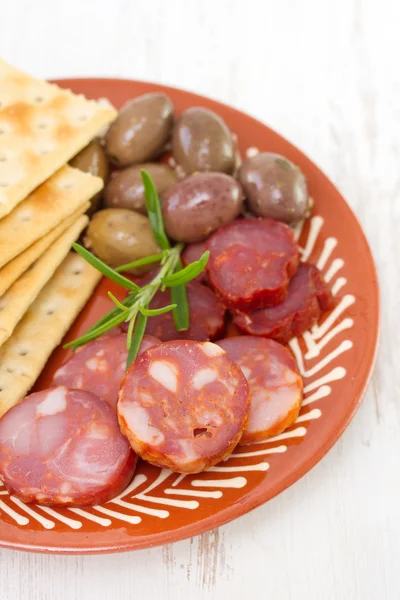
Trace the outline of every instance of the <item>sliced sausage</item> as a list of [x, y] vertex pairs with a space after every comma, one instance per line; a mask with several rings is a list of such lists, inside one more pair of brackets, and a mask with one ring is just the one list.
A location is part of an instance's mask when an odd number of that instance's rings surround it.
[[[125, 372], [128, 353], [126, 335], [122, 333], [110, 335], [104, 335], [79, 348], [54, 374], [52, 386], [64, 385], [71, 388], [87, 390], [92, 392], [100, 397], [113, 407], [116, 407], [118, 391]], [[149, 335], [145, 335], [140, 346], [139, 353], [143, 352], [153, 345], [161, 342]]]
[[[206, 240], [200, 242], [188, 244], [184, 249], [181, 255], [181, 259], [184, 266], [186, 266], [191, 263], [199, 260], [204, 253], [207, 249], [206, 243], [207, 244]], [[196, 277], [196, 281], [200, 281], [202, 282], [206, 281], [206, 272], [205, 270]]]
[[128, 438], [132, 446], [139, 455], [150, 463], [184, 473], [196, 473], [216, 464], [231, 452], [238, 442], [247, 424], [250, 401], [248, 384], [241, 370], [220, 347], [210, 342], [172, 341], [151, 348], [137, 358], [125, 375], [120, 391], [117, 409], [121, 430]]
[[240, 219], [218, 230], [209, 238], [208, 245], [210, 255], [207, 270], [210, 283], [227, 307], [248, 312], [282, 302], [286, 295], [289, 281], [297, 269], [299, 258], [299, 252], [291, 229], [286, 224], [269, 219]]
[[132, 479], [137, 459], [126, 439], [120, 432], [115, 411], [105, 402], [93, 393], [59, 386], [31, 394], [7, 412], [0, 421], [0, 475], [7, 489], [24, 501], [54, 506], [80, 506], [104, 503], [121, 493]]
[[282, 343], [286, 343], [293, 337], [299, 336], [318, 321], [323, 311], [333, 308], [334, 300], [330, 288], [326, 283], [317, 267], [308, 263], [302, 263], [290, 283], [286, 299], [280, 304], [276, 306], [259, 310], [249, 314], [240, 313], [234, 314], [234, 322], [241, 331], [247, 334], [272, 338]]
[[[157, 338], [162, 341], [166, 341], [180, 339], [188, 339], [198, 341], [204, 341], [217, 339], [222, 335], [224, 328], [225, 307], [219, 301], [213, 291], [197, 281], [193, 281], [186, 284], [189, 310], [190, 327], [185, 331], [177, 331], [173, 318], [173, 313], [171, 311], [161, 315], [149, 317], [147, 322], [146, 333]], [[156, 309], [171, 304], [170, 292], [167, 290], [163, 292], [159, 289], [150, 303], [150, 309]], [[122, 325], [123, 330], [127, 331], [127, 324]], [[140, 280], [136, 278], [136, 281], [140, 284]]]
[[302, 402], [303, 384], [295, 359], [289, 349], [272, 340], [250, 336], [237, 336], [217, 342], [228, 354], [233, 361], [240, 366], [248, 382], [251, 396], [251, 405], [248, 425], [241, 439], [241, 443], [245, 444], [265, 440], [282, 432], [296, 421]]

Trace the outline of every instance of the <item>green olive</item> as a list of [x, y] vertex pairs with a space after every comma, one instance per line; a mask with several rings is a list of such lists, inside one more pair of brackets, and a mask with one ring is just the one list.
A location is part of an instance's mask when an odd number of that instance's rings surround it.
[[250, 210], [255, 216], [268, 217], [291, 224], [295, 224], [309, 214], [310, 208], [309, 196], [306, 179], [300, 168], [286, 158], [277, 154], [264, 152], [248, 159], [241, 165], [238, 178], [245, 192]]
[[192, 107], [183, 112], [173, 129], [172, 140], [172, 154], [176, 161], [184, 170], [188, 174], [198, 171], [211, 171], [232, 174], [234, 167], [234, 147], [231, 133], [222, 118], [212, 111], [201, 107]]
[[[85, 245], [90, 249], [104, 262], [113, 268], [161, 252], [154, 239], [148, 218], [141, 214], [126, 209], [110, 208], [96, 212], [93, 216], [86, 232]], [[155, 265], [151, 265], [130, 271], [135, 275], [139, 275], [152, 269]]]

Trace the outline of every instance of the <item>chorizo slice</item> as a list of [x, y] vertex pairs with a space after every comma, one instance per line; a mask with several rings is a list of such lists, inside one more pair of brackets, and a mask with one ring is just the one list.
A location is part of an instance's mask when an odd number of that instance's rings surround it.
[[334, 302], [331, 290], [324, 280], [318, 268], [308, 263], [301, 263], [295, 275], [290, 282], [286, 299], [279, 305], [259, 310], [249, 314], [239, 312], [233, 315], [234, 324], [246, 334], [271, 338], [282, 343], [286, 343], [293, 337], [297, 337], [318, 322], [323, 311], [333, 308]]
[[271, 219], [239, 219], [215, 232], [208, 241], [210, 256], [207, 268], [209, 282], [221, 299], [226, 307], [247, 312], [278, 304], [284, 300], [290, 279], [296, 271], [299, 260], [299, 251], [291, 228], [285, 224]]
[[0, 474], [6, 488], [25, 502], [56, 506], [84, 506], [106, 502], [121, 493], [131, 480], [135, 469], [137, 458], [119, 429], [115, 411], [105, 401], [88, 391], [69, 389], [62, 385], [31, 394], [5, 414], [0, 421]]
[[[116, 407], [118, 391], [125, 372], [128, 353], [126, 336], [123, 332], [100, 337], [79, 348], [67, 360], [54, 374], [52, 385], [56, 386], [63, 385], [72, 388], [87, 390], [92, 392], [103, 399], [114, 408]], [[140, 346], [139, 353], [143, 352], [153, 345], [159, 344], [161, 341], [149, 335], [145, 335]]]
[[[205, 341], [217, 339], [222, 335], [225, 323], [225, 308], [211, 289], [196, 281], [191, 281], [186, 285], [189, 310], [189, 317], [190, 321], [189, 328], [184, 331], [177, 331], [173, 318], [172, 311], [156, 316], [149, 317], [146, 328], [146, 333], [157, 338], [162, 341], [167, 341], [179, 339], [186, 339], [198, 341]], [[172, 303], [169, 290], [164, 291], [158, 290], [150, 303], [150, 309], [157, 309]], [[127, 331], [127, 324], [122, 324], [122, 330]]]
[[248, 382], [251, 396], [251, 404], [249, 421], [241, 439], [241, 443], [245, 444], [265, 440], [282, 432], [296, 421], [301, 406], [303, 394], [303, 383], [295, 360], [289, 349], [273, 340], [251, 336], [238, 336], [223, 340], [218, 343], [242, 370]]
[[249, 387], [241, 369], [233, 362], [222, 348], [210, 342], [200, 342], [177, 340], [152, 347], [136, 359], [125, 375], [119, 394], [117, 409], [121, 430], [126, 435], [135, 451], [144, 459], [152, 464], [184, 473], [197, 473], [217, 463], [230, 454], [239, 441], [247, 424], [250, 402]]

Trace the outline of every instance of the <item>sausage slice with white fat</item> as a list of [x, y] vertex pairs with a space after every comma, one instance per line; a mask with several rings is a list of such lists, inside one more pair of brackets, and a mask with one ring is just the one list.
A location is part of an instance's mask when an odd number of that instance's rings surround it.
[[[82, 389], [90, 391], [103, 399], [114, 408], [116, 407], [118, 393], [122, 379], [125, 373], [128, 353], [126, 334], [120, 334], [104, 335], [86, 344], [73, 353], [54, 375], [52, 386], [64, 385], [71, 388]], [[139, 354], [154, 345], [159, 344], [159, 340], [149, 335], [145, 335], [139, 349]]]
[[163, 343], [148, 350], [138, 357], [126, 373], [120, 390], [117, 408], [121, 430], [128, 438], [134, 450], [144, 459], [153, 464], [184, 473], [196, 473], [214, 465], [230, 454], [238, 442], [247, 424], [250, 401], [248, 384], [241, 370], [229, 357], [223, 349], [213, 343], [178, 340]]
[[135, 469], [137, 458], [119, 429], [115, 411], [102, 399], [88, 391], [68, 389], [62, 385], [32, 394], [8, 411], [0, 421], [0, 476], [9, 492], [27, 503], [33, 502], [53, 506], [84, 506], [106, 502], [121, 493], [131, 480]]
[[295, 360], [289, 349], [272, 340], [251, 336], [239, 336], [222, 340], [218, 343], [242, 370], [248, 382], [251, 396], [251, 405], [249, 421], [247, 427], [242, 436], [241, 443], [248, 443], [265, 440], [282, 432], [296, 421], [301, 406], [303, 395], [303, 383]]

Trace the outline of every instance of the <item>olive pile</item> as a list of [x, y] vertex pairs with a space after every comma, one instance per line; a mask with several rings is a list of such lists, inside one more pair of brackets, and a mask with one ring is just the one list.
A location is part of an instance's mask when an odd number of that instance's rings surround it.
[[[175, 121], [173, 103], [164, 93], [150, 93], [125, 103], [101, 144], [94, 140], [71, 161], [71, 165], [101, 177], [105, 183], [104, 191], [92, 199], [89, 213], [93, 215], [86, 233], [86, 244], [100, 258], [113, 267], [159, 252], [146, 215], [144, 192], [140, 171], [146, 169], [154, 182], [160, 198], [166, 232], [171, 239], [187, 243], [202, 241], [218, 228], [234, 220], [247, 209], [253, 216], [270, 217], [293, 225], [309, 214], [310, 202], [305, 176], [299, 168], [287, 159], [274, 153], [262, 152], [244, 161], [235, 173], [235, 147], [230, 130], [220, 116], [203, 107], [193, 107], [186, 110]], [[171, 149], [176, 171], [163, 162], [157, 162], [167, 151]], [[109, 176], [109, 164], [118, 169]], [[101, 202], [105, 208], [99, 210]]]

